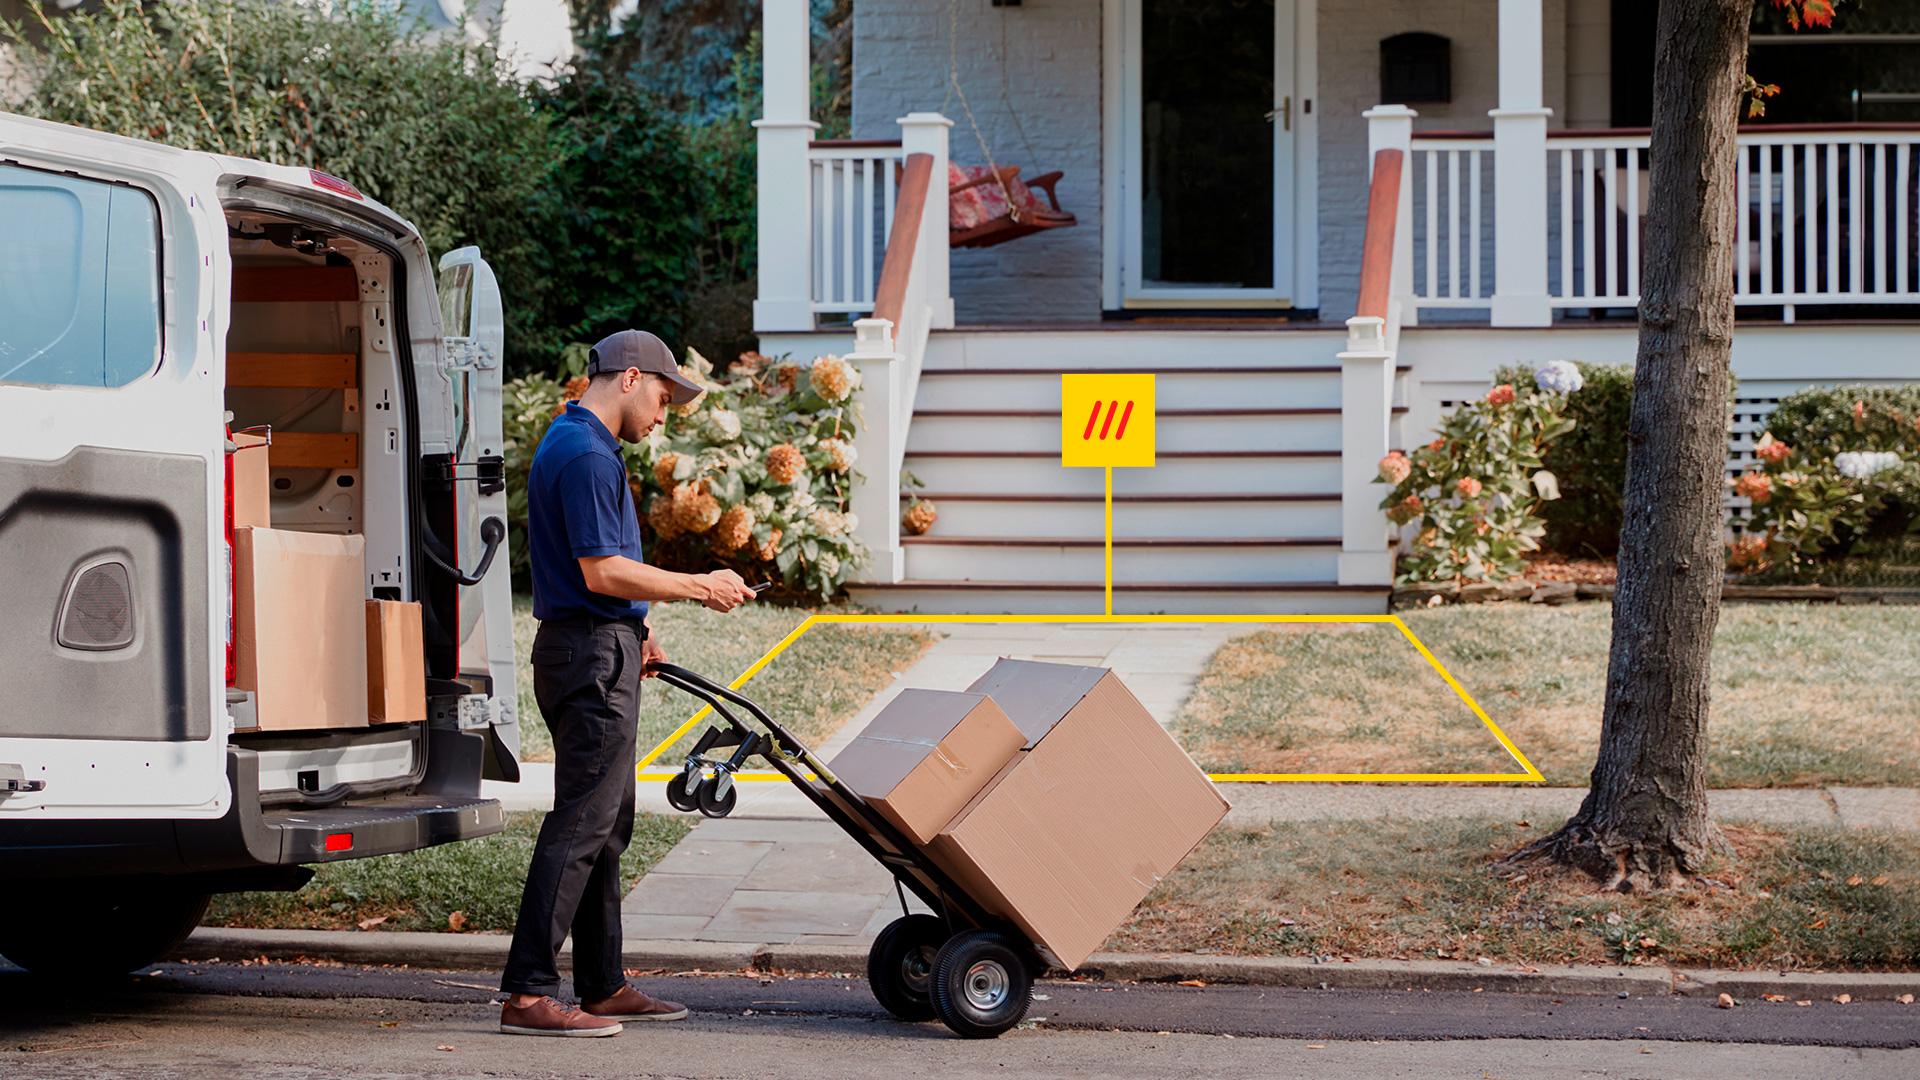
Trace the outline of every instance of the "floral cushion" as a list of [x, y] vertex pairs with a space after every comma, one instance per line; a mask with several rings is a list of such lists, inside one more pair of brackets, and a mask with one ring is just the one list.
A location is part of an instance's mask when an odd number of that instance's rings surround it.
[[[1049, 206], [1043, 202], [1017, 177], [1006, 177], [1004, 191], [1001, 184], [990, 180], [951, 194], [949, 206], [950, 229], [956, 231], [972, 229], [1009, 214], [1008, 193], [1013, 196], [1013, 206], [1019, 207], [1023, 220], [1032, 212], [1050, 210]], [[992, 174], [989, 166], [962, 166], [949, 162], [949, 191]]]

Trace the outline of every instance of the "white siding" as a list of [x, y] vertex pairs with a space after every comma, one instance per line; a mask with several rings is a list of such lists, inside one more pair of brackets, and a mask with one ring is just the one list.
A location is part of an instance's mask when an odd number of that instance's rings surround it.
[[953, 251], [951, 288], [960, 324], [1092, 321], [1100, 318], [1100, 0], [1030, 0], [1017, 7], [992, 7], [988, 0], [957, 0], [958, 76], [980, 130], [977, 138], [960, 99], [948, 89], [949, 15], [948, 5], [916, 0], [858, 0], [855, 17], [853, 135], [858, 138], [898, 138], [897, 119], [915, 110], [941, 111], [955, 121], [950, 133], [951, 160], [964, 165], [985, 164], [982, 137], [998, 165], [1019, 165], [1025, 177], [1058, 170], [1065, 173], [1057, 188], [1063, 208], [1075, 214], [1079, 223], [986, 249]]

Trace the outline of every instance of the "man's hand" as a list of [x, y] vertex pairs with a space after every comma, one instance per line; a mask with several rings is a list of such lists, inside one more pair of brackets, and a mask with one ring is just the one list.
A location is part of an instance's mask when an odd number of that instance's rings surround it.
[[642, 679], [656, 677], [656, 673], [653, 669], [653, 665], [670, 662], [663, 648], [649, 628], [649, 632], [642, 644], [642, 656], [643, 664]]
[[696, 575], [705, 592], [700, 598], [707, 608], [720, 612], [728, 612], [741, 603], [754, 598], [755, 594], [739, 575], [731, 569], [723, 569], [706, 574]]

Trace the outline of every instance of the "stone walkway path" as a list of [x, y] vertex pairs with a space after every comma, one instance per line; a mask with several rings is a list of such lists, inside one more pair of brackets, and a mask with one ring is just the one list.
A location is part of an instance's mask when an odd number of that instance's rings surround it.
[[[782, 781], [743, 783], [737, 809], [725, 820], [694, 819], [695, 829], [639, 883], [622, 906], [629, 939], [865, 946], [900, 910], [891, 877], [788, 783]], [[903, 688], [963, 689], [1002, 656], [1113, 668], [1162, 724], [1171, 723], [1215, 650], [1228, 638], [1260, 629], [1250, 624], [1189, 625], [943, 624], [927, 624], [947, 634], [818, 750], [829, 760]], [[1403, 817], [1416, 820], [1487, 813], [1515, 819], [1565, 817], [1577, 809], [1585, 789], [1570, 788], [1278, 783], [1227, 783], [1220, 790], [1232, 805], [1226, 824]], [[1920, 829], [1920, 792], [1909, 788], [1835, 788], [1728, 790], [1709, 793], [1715, 817], [1771, 823]], [[521, 785], [486, 784], [483, 794], [504, 799], [509, 809], [546, 809], [551, 803], [551, 766], [525, 765]], [[669, 814], [661, 781], [645, 781], [637, 789], [640, 808]]]

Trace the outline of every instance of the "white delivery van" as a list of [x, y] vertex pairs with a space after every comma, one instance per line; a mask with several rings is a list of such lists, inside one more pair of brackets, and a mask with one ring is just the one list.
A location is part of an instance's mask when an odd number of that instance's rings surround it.
[[[417, 229], [346, 182], [316, 171], [193, 152], [0, 113], [0, 753], [0, 956], [53, 975], [132, 970], [169, 950], [199, 921], [211, 893], [299, 888], [317, 863], [407, 851], [500, 831], [502, 807], [479, 796], [482, 778], [519, 779], [500, 401], [503, 324], [497, 284], [476, 248], [449, 252], [435, 269]], [[267, 438], [270, 530], [324, 535], [364, 553], [364, 598], [418, 603], [426, 719], [392, 724], [372, 716], [305, 730], [297, 699], [268, 730], [234, 677], [233, 431]]]

